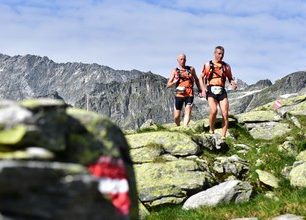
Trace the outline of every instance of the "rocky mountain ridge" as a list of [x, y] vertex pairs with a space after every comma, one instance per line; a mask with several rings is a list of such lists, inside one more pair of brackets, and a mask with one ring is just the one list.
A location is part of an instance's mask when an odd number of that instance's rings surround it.
[[72, 106], [90, 110], [103, 114], [111, 118], [122, 127], [139, 127], [148, 117], [160, 122], [170, 121], [172, 117], [170, 113], [164, 115], [164, 112], [170, 112], [172, 97], [172, 92], [165, 89], [166, 79], [161, 76], [153, 74], [149, 72], [145, 73], [136, 70], [128, 71], [115, 70], [108, 67], [95, 64], [69, 63], [56, 63], [46, 57], [40, 57], [31, 55], [10, 57], [10, 56], [0, 54], [0, 76], [2, 80], [0, 82], [0, 99], [20, 100], [28, 98], [48, 97], [62, 99], [68, 104]]
[[[50, 97], [64, 100], [68, 104], [75, 107], [91, 110], [109, 117], [122, 128], [139, 128], [146, 120], [151, 119], [160, 123], [172, 122], [173, 101], [173, 89], [165, 89], [167, 79], [161, 76], [148, 72], [115, 70], [109, 67], [96, 64], [70, 63], [56, 63], [46, 57], [41, 57], [32, 55], [18, 56], [9, 56], [0, 54], [0, 99], [20, 100], [28, 98]], [[240, 90], [236, 91], [229, 91], [230, 107], [230, 113], [234, 114], [248, 111], [260, 105], [266, 104], [281, 95], [292, 93], [305, 93], [306, 77], [306, 72], [300, 71], [289, 75], [273, 84], [268, 80], [263, 80], [253, 85], [248, 86], [243, 82], [239, 80]], [[196, 120], [207, 116], [208, 112], [208, 106], [205, 100], [196, 97], [193, 118]]]

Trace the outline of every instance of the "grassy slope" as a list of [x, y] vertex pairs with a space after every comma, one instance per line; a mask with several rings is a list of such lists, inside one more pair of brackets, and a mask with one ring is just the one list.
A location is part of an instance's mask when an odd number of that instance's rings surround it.
[[[299, 151], [306, 150], [306, 141], [303, 136], [302, 131], [306, 130], [306, 117], [299, 117], [303, 129], [294, 128], [290, 133], [285, 136], [275, 139], [271, 141], [257, 140], [252, 139], [244, 129], [238, 125], [230, 128], [232, 132], [237, 140], [228, 140], [231, 149], [225, 154], [229, 156], [236, 153], [233, 147], [234, 143], [243, 143], [254, 147], [245, 155], [238, 155], [250, 162], [250, 171], [247, 179], [254, 187], [255, 193], [253, 198], [249, 202], [238, 204], [226, 204], [215, 207], [205, 207], [195, 210], [186, 211], [181, 209], [181, 206], [175, 206], [161, 207], [151, 210], [151, 214], [146, 219], [227, 219], [247, 217], [256, 217], [259, 219], [268, 219], [272, 217], [288, 213], [299, 215], [306, 216], [306, 188], [299, 188], [291, 187], [288, 180], [282, 176], [281, 171], [286, 166], [292, 165], [295, 160], [294, 156], [289, 156], [277, 150], [277, 146], [282, 144], [287, 136], [294, 137], [295, 143], [298, 147]], [[271, 190], [259, 183], [257, 176], [255, 169], [261, 169], [270, 172], [281, 180], [279, 189], [273, 189], [274, 197], [270, 199], [263, 195], [268, 191]], [[263, 161], [262, 165], [256, 167], [255, 165], [258, 158]], [[213, 158], [215, 155], [206, 152], [206, 156]]]

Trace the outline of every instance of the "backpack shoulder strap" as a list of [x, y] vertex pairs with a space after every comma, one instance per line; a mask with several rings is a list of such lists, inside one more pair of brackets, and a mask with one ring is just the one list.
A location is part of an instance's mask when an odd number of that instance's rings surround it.
[[209, 61], [210, 72], [213, 72], [214, 70], [214, 64], [212, 60]]
[[225, 74], [226, 71], [226, 67], [227, 63], [226, 64], [223, 60], [221, 63], [222, 67], [221, 65], [222, 69], [222, 70]]
[[214, 65], [212, 60], [210, 60], [209, 63], [209, 70], [208, 77], [207, 78], [209, 82], [212, 78], [214, 70]]
[[227, 62], [226, 64], [223, 60], [221, 64], [222, 65], [221, 69], [222, 67], [222, 79], [225, 83], [226, 80], [227, 74], [227, 69], [226, 71]]
[[[185, 66], [185, 68], [189, 76], [191, 73], [191, 66]], [[178, 68], [176, 68], [176, 71], [179, 75], [181, 77], [180, 71], [182, 71]]]
[[185, 67], [189, 76], [191, 73], [191, 66], [187, 66]]
[[223, 67], [224, 65], [223, 69], [224, 75], [223, 73], [224, 77], [224, 81], [225, 81], [227, 77], [230, 83], [233, 79], [229, 64], [228, 64], [225, 62], [223, 62]]

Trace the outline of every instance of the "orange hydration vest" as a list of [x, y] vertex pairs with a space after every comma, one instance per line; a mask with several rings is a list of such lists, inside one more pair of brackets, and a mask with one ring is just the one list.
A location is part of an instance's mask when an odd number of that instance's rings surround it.
[[207, 79], [207, 84], [213, 86], [220, 86], [224, 87], [225, 85], [226, 78], [228, 78], [230, 82], [232, 80], [232, 76], [230, 72], [227, 68], [227, 64], [226, 63], [222, 61], [220, 67], [216, 66], [212, 61], [209, 61], [209, 69], [207, 65], [204, 66], [203, 71], [205, 75], [206, 81]]
[[[190, 97], [194, 96], [193, 90], [194, 80], [192, 75], [190, 66], [186, 66], [186, 69], [180, 69], [176, 68], [176, 71], [179, 78], [178, 82], [176, 84], [176, 97]], [[182, 90], [180, 89], [178, 88], [182, 88]]]

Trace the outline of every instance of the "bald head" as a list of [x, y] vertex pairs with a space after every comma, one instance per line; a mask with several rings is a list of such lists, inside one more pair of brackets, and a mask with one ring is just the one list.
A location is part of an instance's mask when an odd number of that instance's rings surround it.
[[178, 60], [182, 58], [184, 58], [186, 61], [186, 55], [184, 53], [180, 53], [182, 54], [179, 54], [177, 58]]
[[177, 61], [180, 67], [185, 68], [186, 60], [186, 55], [182, 53], [183, 54], [179, 54], [177, 58]]

